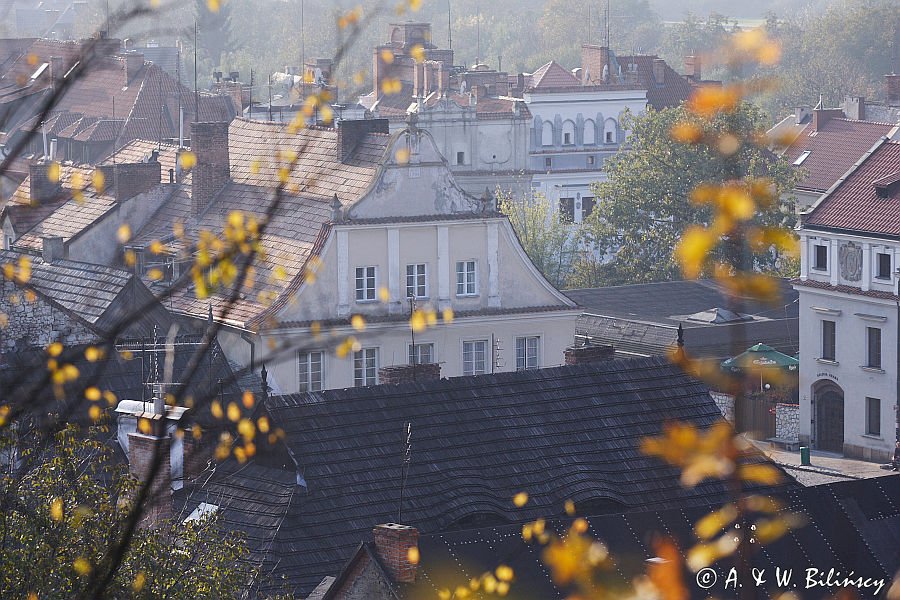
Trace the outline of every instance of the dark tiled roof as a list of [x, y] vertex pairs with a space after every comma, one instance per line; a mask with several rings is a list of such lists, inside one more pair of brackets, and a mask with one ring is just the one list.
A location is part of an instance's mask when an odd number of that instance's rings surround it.
[[[809, 524], [791, 532], [753, 554], [752, 567], [766, 570], [769, 592], [776, 596], [773, 577], [776, 567], [793, 570], [793, 580], [802, 590], [806, 568], [835, 569], [845, 576], [852, 572], [865, 578], [884, 579], [888, 588], [900, 562], [900, 477], [882, 477], [873, 479], [843, 482], [794, 490], [782, 496], [789, 510], [805, 514]], [[510, 565], [516, 576], [509, 595], [517, 597], [523, 592], [532, 598], [565, 598], [570, 590], [554, 584], [537, 548], [524, 542], [519, 527], [505, 526], [423, 536], [418, 539], [421, 559], [415, 585], [402, 587], [406, 599], [434, 598], [440, 588], [452, 589], [502, 564]], [[657, 556], [652, 547], [653, 535], [663, 533], [672, 537], [682, 551], [697, 543], [692, 526], [711, 509], [691, 506], [682, 510], [588, 517], [588, 536], [604, 541], [617, 567], [599, 575], [606, 592], [621, 590], [622, 597], [633, 579], [646, 573], [647, 560]], [[833, 598], [834, 589], [820, 588], [804, 589], [802, 598]], [[734, 562], [730, 559], [724, 559], [713, 565], [721, 586]], [[686, 581], [690, 597], [699, 600], [709, 597], [709, 592], [691, 581]], [[559, 520], [547, 524], [549, 529], [561, 535], [571, 520]], [[763, 586], [757, 592], [757, 597], [770, 597]]]
[[[739, 323], [712, 324], [690, 319], [692, 315], [715, 308], [729, 308], [729, 300], [724, 290], [709, 280], [685, 280], [565, 291], [564, 293], [585, 310], [576, 323], [576, 335], [583, 335], [598, 343], [613, 344], [619, 352], [646, 355], [665, 354], [676, 341], [678, 324], [683, 326], [686, 347], [694, 357], [726, 358], [757, 342], [763, 342], [785, 353], [794, 354], [798, 349], [798, 320], [797, 293], [787, 280], [779, 280], [780, 300], [772, 304], [749, 300], [739, 311], [745, 315], [756, 315], [756, 320]], [[734, 348], [734, 341], [744, 339], [743, 348]]]
[[[711, 481], [689, 491], [678, 484], [678, 471], [639, 452], [641, 438], [659, 433], [667, 420], [682, 420], [704, 428], [722, 420], [703, 383], [693, 380], [661, 357], [434, 381], [398, 386], [377, 386], [270, 398], [267, 405], [275, 424], [285, 430], [287, 444], [307, 484], [301, 504], [285, 518], [278, 532], [279, 561], [275, 574], [286, 576], [301, 593], [309, 592], [325, 575], [334, 575], [376, 523], [396, 521], [406, 424], [412, 427], [412, 453], [403, 505], [403, 522], [429, 534], [486, 524], [518, 523], [549, 515], [560, 515], [566, 498], [595, 514], [704, 505], [722, 501], [725, 488]], [[524, 509], [513, 509], [511, 497], [524, 489], [532, 497]]]
[[875, 290], [871, 290], [865, 291], [860, 288], [844, 285], [831, 285], [831, 283], [812, 280], [801, 281], [800, 279], [794, 279], [791, 283], [796, 286], [813, 288], [849, 294], [889, 300], [896, 300], [898, 296], [893, 293]]
[[811, 152], [799, 167], [807, 173], [798, 184], [799, 188], [822, 192], [826, 191], [833, 185], [882, 137], [894, 126], [888, 124], [837, 118], [831, 118], [815, 132], [811, 120], [789, 147], [783, 156], [792, 164], [803, 152]]
[[894, 183], [886, 187], [884, 191], [876, 189], [876, 183], [885, 184], [900, 173], [900, 141], [883, 141], [874, 151], [867, 155], [857, 167], [815, 204], [810, 214], [803, 219], [803, 226], [811, 228], [828, 228], [900, 238], [900, 185]]

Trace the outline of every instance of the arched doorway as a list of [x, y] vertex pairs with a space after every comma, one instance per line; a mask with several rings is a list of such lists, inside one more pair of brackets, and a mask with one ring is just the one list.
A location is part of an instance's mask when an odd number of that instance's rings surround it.
[[820, 381], [813, 386], [813, 394], [815, 399], [816, 449], [842, 453], [844, 440], [844, 392], [838, 385], [829, 381]]

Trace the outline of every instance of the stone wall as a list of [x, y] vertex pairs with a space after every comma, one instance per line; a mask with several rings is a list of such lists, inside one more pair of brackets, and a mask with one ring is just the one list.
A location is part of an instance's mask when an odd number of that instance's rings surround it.
[[784, 440], [799, 441], [799, 431], [800, 409], [798, 404], [776, 403], [776, 424], [775, 437]]
[[722, 393], [723, 392], [710, 391], [710, 395], [726, 420], [730, 423], [734, 424], [734, 397], [728, 394]]
[[18, 347], [44, 347], [55, 341], [68, 345], [90, 343], [97, 340], [97, 335], [83, 324], [44, 300], [39, 296], [29, 303], [22, 289], [11, 282], [5, 280], [0, 287], [0, 313], [6, 315], [7, 326], [0, 331], [0, 353], [6, 353], [14, 350]]

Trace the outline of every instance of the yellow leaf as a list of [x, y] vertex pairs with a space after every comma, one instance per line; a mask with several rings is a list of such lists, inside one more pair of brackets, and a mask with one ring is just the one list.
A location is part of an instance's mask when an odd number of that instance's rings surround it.
[[781, 481], [781, 474], [774, 466], [765, 464], [744, 464], [739, 467], [738, 474], [743, 481], [759, 483], [765, 485], [774, 485]]
[[143, 571], [139, 571], [136, 575], [132, 583], [132, 587], [135, 592], [140, 592], [143, 588], [146, 582], [146, 576]]
[[512, 568], [506, 565], [499, 565], [495, 571], [498, 580], [508, 582], [513, 580], [514, 576], [514, 572]]
[[220, 8], [220, 0], [207, 0], [207, 7], [210, 12], [215, 13], [219, 12]]
[[221, 404], [218, 400], [215, 400], [211, 403], [210, 408], [211, 414], [217, 419], [222, 419], [224, 415], [223, 410]]
[[240, 418], [241, 413], [238, 405], [233, 402], [228, 404], [227, 413], [228, 419], [233, 422], [237, 422]]
[[395, 155], [395, 159], [398, 164], [405, 164], [409, 163], [410, 153], [409, 149], [405, 148], [401, 148], [396, 151]]
[[389, 295], [389, 291], [387, 287], [381, 286], [378, 290], [378, 295], [379, 301], [383, 303], [387, 303], [390, 297]]
[[269, 432], [270, 428], [269, 419], [265, 416], [261, 416], [257, 421], [257, 427], [261, 433], [265, 434]]
[[253, 407], [255, 402], [253, 393], [249, 390], [245, 390], [242, 395], [242, 403], [246, 409], [250, 409]]
[[58, 522], [62, 520], [63, 516], [63, 503], [62, 499], [57, 497], [52, 500], [50, 504], [50, 515], [51, 519]]
[[241, 421], [238, 424], [238, 433], [246, 440], [250, 440], [254, 437], [256, 429], [254, 423], [247, 418], [239, 420]]
[[92, 568], [90, 562], [86, 558], [80, 557], [74, 561], [73, 565], [76, 572], [81, 576], [86, 576], [91, 572]]
[[366, 322], [362, 315], [356, 314], [351, 317], [351, 324], [355, 331], [364, 331], [366, 327]]
[[526, 492], [518, 492], [513, 498], [513, 502], [515, 506], [520, 508], [524, 506], [528, 501], [529, 497]]
[[711, 232], [704, 228], [697, 226], [691, 226], [684, 233], [675, 250], [675, 254], [679, 261], [686, 278], [697, 278], [702, 271], [703, 265], [710, 250], [715, 246], [717, 239]]
[[417, 310], [413, 312], [410, 318], [410, 326], [414, 333], [418, 333], [424, 331], [426, 327], [426, 317], [423, 311]]
[[680, 143], [689, 144], [694, 144], [698, 142], [702, 139], [703, 132], [701, 128], [695, 124], [687, 122], [679, 122], [673, 126], [670, 132], [672, 139]]
[[413, 546], [408, 549], [407, 554], [407, 560], [412, 564], [418, 564], [420, 560], [420, 552], [418, 546]]
[[101, 391], [96, 387], [90, 387], [85, 390], [85, 396], [88, 400], [93, 401], [99, 401], [102, 396]]
[[123, 244], [128, 242], [131, 238], [131, 230], [129, 224], [122, 224], [117, 231], [117, 238], [119, 242]]
[[47, 349], [47, 354], [52, 357], [58, 357], [62, 353], [63, 349], [63, 345], [58, 342], [54, 342], [49, 345]]
[[196, 155], [192, 152], [186, 151], [179, 154], [179, 163], [180, 167], [184, 170], [188, 170], [195, 166], [196, 162]]
[[51, 162], [47, 168], [47, 177], [51, 182], [55, 183], [59, 182], [61, 174], [61, 170], [60, 166], [58, 162]]
[[163, 276], [163, 272], [160, 269], [154, 268], [149, 270], [146, 274], [148, 278], [152, 281], [157, 281], [161, 280]]
[[574, 502], [571, 500], [566, 500], [565, 505], [565, 511], [567, 515], [571, 516], [575, 516], [576, 508]]
[[410, 50], [410, 56], [413, 57], [416, 62], [421, 63], [425, 61], [425, 54], [424, 47], [420, 44], [418, 44], [413, 46]]
[[98, 193], [103, 193], [105, 185], [105, 177], [101, 170], [95, 169], [92, 175], [92, 182], [95, 189]]
[[708, 540], [716, 535], [721, 533], [726, 526], [730, 525], [737, 516], [737, 508], [732, 504], [727, 504], [720, 509], [704, 516], [695, 525], [694, 529], [698, 538], [702, 540]]
[[394, 55], [393, 51], [389, 48], [384, 48], [379, 52], [381, 61], [385, 63], [385, 64], [389, 64], [393, 63], [394, 59]]
[[95, 405], [91, 405], [88, 411], [89, 417], [94, 421], [99, 421], [102, 415], [102, 412], [99, 406]]
[[454, 314], [453, 309], [448, 307], [442, 311], [442, 320], [446, 323], [452, 323], [454, 319]]

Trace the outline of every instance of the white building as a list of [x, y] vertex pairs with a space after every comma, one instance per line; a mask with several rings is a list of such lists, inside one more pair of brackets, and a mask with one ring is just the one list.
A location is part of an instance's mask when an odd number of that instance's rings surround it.
[[871, 460], [884, 461], [891, 457], [897, 437], [898, 405], [898, 329], [900, 325], [900, 269], [900, 143], [883, 138], [803, 215], [799, 230], [801, 249], [801, 275], [795, 282], [800, 304], [800, 440], [813, 447]]

